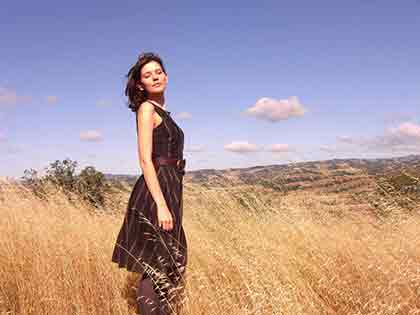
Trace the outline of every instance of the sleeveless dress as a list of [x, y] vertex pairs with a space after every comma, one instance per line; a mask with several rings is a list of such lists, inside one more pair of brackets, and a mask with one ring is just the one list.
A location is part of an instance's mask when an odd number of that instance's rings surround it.
[[[119, 268], [125, 268], [129, 271], [137, 272], [152, 278], [154, 283], [158, 285], [159, 293], [166, 301], [171, 301], [178, 290], [182, 290], [187, 262], [187, 242], [182, 224], [183, 218], [183, 177], [185, 172], [174, 165], [159, 165], [156, 171], [159, 184], [174, 221], [172, 230], [168, 231], [158, 226], [157, 206], [147, 186], [143, 174], [138, 178], [130, 195], [124, 220], [116, 241], [112, 256], [112, 261], [118, 264]], [[153, 129], [153, 141], [152, 158], [160, 156], [183, 159], [184, 135], [182, 130], [171, 117], [169, 112], [152, 103], [162, 119], [161, 123]]]

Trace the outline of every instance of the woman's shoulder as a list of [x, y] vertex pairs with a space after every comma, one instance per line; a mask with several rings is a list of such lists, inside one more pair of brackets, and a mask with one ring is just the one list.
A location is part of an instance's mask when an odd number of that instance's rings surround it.
[[148, 114], [156, 112], [155, 111], [155, 107], [152, 103], [147, 101], [143, 101], [139, 106], [138, 109], [137, 114], [142, 113], [148, 113]]
[[141, 103], [140, 102], [139, 109], [142, 108], [148, 110], [153, 110], [155, 109], [155, 105], [153, 103], [146, 100]]

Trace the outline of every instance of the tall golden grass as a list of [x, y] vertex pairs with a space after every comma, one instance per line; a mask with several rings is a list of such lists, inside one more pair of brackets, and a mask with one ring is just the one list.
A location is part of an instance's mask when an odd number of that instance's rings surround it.
[[[387, 221], [377, 221], [365, 213], [352, 211], [339, 195], [326, 195], [302, 192], [294, 192], [280, 198], [273, 195], [275, 202], [267, 203], [268, 197], [250, 189], [241, 192], [225, 190], [206, 190], [197, 186], [186, 185], [184, 197], [184, 228], [187, 234], [189, 250], [189, 261], [187, 273], [187, 297], [183, 311], [183, 315], [218, 314], [375, 314], [420, 314], [420, 251], [419, 214], [396, 216]], [[111, 213], [98, 213], [81, 201], [71, 204], [65, 195], [52, 188], [48, 201], [38, 200], [31, 192], [16, 184], [2, 184], [0, 196], [0, 314], [130, 314], [124, 294], [127, 273], [109, 261], [124, 212], [119, 201]]]

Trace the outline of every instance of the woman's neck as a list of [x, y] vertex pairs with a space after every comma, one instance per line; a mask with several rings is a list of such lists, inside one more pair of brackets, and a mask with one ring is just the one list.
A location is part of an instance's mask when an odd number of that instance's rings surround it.
[[155, 96], [150, 95], [147, 99], [153, 102], [157, 103], [157, 105], [163, 108], [167, 108], [165, 106], [165, 99], [163, 95], [159, 95]]

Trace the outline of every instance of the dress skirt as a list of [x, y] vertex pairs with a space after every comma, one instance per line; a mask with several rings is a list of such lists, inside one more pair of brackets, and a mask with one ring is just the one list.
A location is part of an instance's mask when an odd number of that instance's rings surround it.
[[177, 290], [182, 290], [187, 262], [187, 242], [182, 224], [183, 216], [183, 179], [184, 171], [180, 171], [175, 165], [159, 165], [156, 172], [161, 189], [174, 221], [173, 230], [167, 231], [158, 226], [157, 206], [147, 186], [143, 174], [139, 177], [134, 186], [130, 195], [126, 212], [123, 223], [117, 238], [112, 257], [112, 261], [118, 264], [120, 268], [125, 268], [129, 271], [145, 274], [152, 278], [161, 296], [169, 302], [177, 295]]

